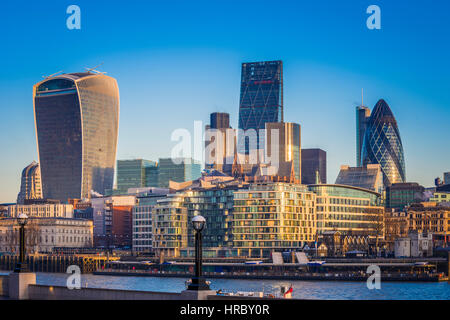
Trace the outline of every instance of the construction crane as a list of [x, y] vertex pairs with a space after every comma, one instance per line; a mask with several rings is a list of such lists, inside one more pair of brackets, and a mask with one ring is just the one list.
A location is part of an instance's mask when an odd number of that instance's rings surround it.
[[97, 70], [96, 69], [104, 64], [104, 62], [103, 62], [97, 66], [93, 68], [85, 68], [87, 71], [87, 73], [91, 73], [94, 72], [92, 73], [102, 74], [106, 74], [106, 72], [102, 72]]
[[60, 72], [57, 72], [51, 75], [47, 76], [43, 76], [44, 79], [48, 79], [53, 77], [59, 74], [63, 73], [63, 71], [58, 71]]

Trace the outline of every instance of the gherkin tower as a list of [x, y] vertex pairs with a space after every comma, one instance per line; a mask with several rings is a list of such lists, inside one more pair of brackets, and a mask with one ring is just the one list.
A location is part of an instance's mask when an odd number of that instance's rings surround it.
[[368, 121], [365, 133], [364, 138], [361, 156], [363, 165], [372, 164], [380, 164], [383, 174], [384, 185], [387, 187], [394, 183], [401, 183], [406, 181], [405, 162], [403, 147], [399, 131], [396, 120], [388, 104], [381, 98], [377, 103]]

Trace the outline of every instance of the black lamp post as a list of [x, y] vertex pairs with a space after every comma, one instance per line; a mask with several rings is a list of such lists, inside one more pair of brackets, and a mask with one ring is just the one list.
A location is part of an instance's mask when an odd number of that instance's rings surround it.
[[27, 266], [25, 262], [25, 250], [26, 252], [25, 244], [26, 246], [25, 237], [25, 224], [26, 226], [28, 220], [28, 216], [26, 214], [22, 213], [17, 217], [17, 221], [20, 227], [20, 233], [19, 252], [20, 250], [19, 257], [19, 261], [16, 266], [14, 272], [19, 273], [23, 272], [27, 272], [28, 270]]
[[195, 231], [195, 275], [192, 279], [190, 284], [187, 289], [196, 291], [207, 290], [211, 289], [202, 276], [202, 233], [201, 233], [205, 226], [206, 222], [205, 218], [201, 216], [195, 216], [192, 220], [193, 227]]

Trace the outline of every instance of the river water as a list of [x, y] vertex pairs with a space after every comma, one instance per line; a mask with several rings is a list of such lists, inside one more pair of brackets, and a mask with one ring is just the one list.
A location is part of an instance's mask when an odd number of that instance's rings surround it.
[[[211, 279], [211, 288], [216, 290], [221, 289], [228, 292], [247, 291], [262, 291], [267, 294], [273, 294], [278, 295], [281, 286], [293, 286], [293, 298], [304, 299], [339, 300], [450, 300], [450, 284], [446, 282], [434, 283], [390, 282], [381, 282], [381, 290], [369, 290], [364, 282], [318, 281], [289, 281], [267, 280], [244, 280], [222, 279]], [[185, 281], [188, 279], [178, 278], [103, 276], [89, 274], [81, 276], [82, 287], [148, 291], [179, 292], [185, 289]], [[37, 273], [37, 283], [45, 285], [65, 286], [69, 275], [63, 274]]]

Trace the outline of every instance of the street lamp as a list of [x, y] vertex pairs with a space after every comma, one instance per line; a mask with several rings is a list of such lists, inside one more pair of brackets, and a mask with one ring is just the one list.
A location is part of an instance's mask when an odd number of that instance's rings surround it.
[[20, 241], [19, 246], [20, 250], [19, 261], [16, 266], [14, 272], [19, 273], [23, 272], [27, 272], [27, 266], [25, 262], [25, 225], [26, 225], [28, 221], [28, 217], [25, 213], [20, 213], [17, 218], [17, 221], [20, 227]]
[[206, 220], [203, 216], [197, 215], [192, 220], [192, 224], [195, 231], [195, 275], [192, 279], [190, 284], [187, 289], [190, 290], [198, 291], [207, 290], [211, 289], [202, 276], [202, 233], [201, 233], [204, 228], [206, 224]]

